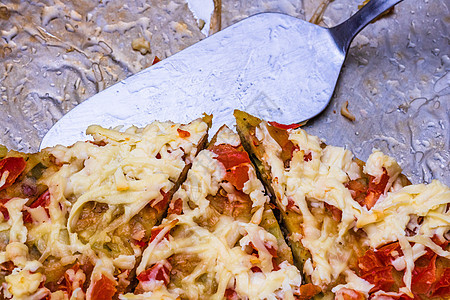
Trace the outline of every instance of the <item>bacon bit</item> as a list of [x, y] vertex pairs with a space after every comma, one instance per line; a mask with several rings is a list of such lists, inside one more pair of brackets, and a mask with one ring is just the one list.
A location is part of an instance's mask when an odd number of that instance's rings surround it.
[[343, 116], [349, 120], [353, 122], [356, 118], [355, 117], [348, 109], [348, 101], [347, 101], [342, 104], [341, 109], [340, 111], [342, 116]]
[[332, 216], [332, 217], [335, 221], [340, 222], [342, 218], [342, 211], [338, 208], [325, 202], [324, 204], [325, 208], [331, 212]]
[[7, 209], [4, 205], [5, 204], [11, 199], [0, 199], [0, 211], [2, 214], [5, 220], [8, 221], [10, 217], [9, 218], [9, 213]]
[[[80, 276], [76, 276], [78, 271], [80, 270], [80, 263], [78, 262], [65, 272], [63, 277], [58, 281], [58, 285], [54, 291], [58, 290], [62, 290], [66, 291], [70, 298], [70, 296], [72, 296], [73, 291], [78, 288], [83, 286], [84, 283], [86, 278], [84, 273], [83, 270], [80, 271], [82, 275]], [[77, 279], [77, 281], [74, 280]]]
[[153, 65], [161, 61], [161, 59], [157, 56], [155, 56], [153, 61], [152, 64]]
[[262, 270], [257, 266], [253, 266], [249, 269], [254, 273], [262, 272]]
[[111, 300], [115, 294], [117, 290], [116, 288], [117, 282], [107, 277], [103, 274], [102, 275], [100, 279], [101, 280], [96, 281], [91, 291], [90, 296], [86, 297], [89, 299], [104, 300]]
[[0, 179], [5, 180], [4, 185], [0, 186], [0, 190], [3, 190], [12, 185], [20, 175], [25, 169], [26, 165], [26, 161], [21, 157], [8, 157], [0, 160]]
[[265, 241], [264, 245], [269, 253], [275, 258], [278, 257], [277, 254], [277, 249], [271, 245], [266, 243]]
[[[48, 217], [50, 218], [48, 207], [50, 205], [51, 199], [50, 195], [49, 190], [47, 190], [37, 198], [29, 207], [32, 208], [42, 207], [44, 208], [46, 212]], [[33, 221], [31, 215], [28, 211], [23, 211], [23, 219], [24, 223], [32, 223]]]
[[117, 275], [118, 280], [117, 291], [118, 294], [125, 294], [130, 284], [131, 283], [129, 279], [130, 275], [130, 270], [126, 270]]
[[280, 157], [282, 159], [284, 166], [286, 169], [290, 167], [290, 162], [292, 159], [293, 153], [297, 150], [299, 150], [299, 147], [293, 144], [293, 143], [289, 138], [289, 134], [285, 129], [281, 129], [277, 127], [273, 126], [270, 126], [266, 129], [268, 129], [270, 135], [280, 146], [282, 150]]
[[145, 239], [141, 239], [143, 240], [133, 240], [133, 244], [141, 248], [145, 247], [148, 243], [149, 242]]
[[311, 284], [313, 283], [307, 283], [309, 284], [301, 285], [300, 287], [299, 294], [296, 294], [295, 297], [296, 300], [306, 300], [310, 299], [316, 295], [321, 292], [320, 286], [319, 288], [318, 286]]
[[301, 212], [299, 208], [296, 204], [294, 200], [293, 201], [292, 197], [288, 197], [288, 203], [286, 207], [286, 211], [292, 211], [297, 213], [300, 214]]
[[227, 288], [224, 295], [225, 299], [230, 300], [238, 300], [239, 298], [239, 297], [235, 290], [230, 288]]
[[302, 126], [304, 124], [299, 123], [287, 124], [281, 124], [277, 122], [273, 121], [269, 122], [267, 122], [271, 125], [279, 129], [285, 130], [292, 129], [296, 129]]
[[161, 159], [161, 154], [159, 153], [157, 153], [155, 157], [157, 158], [155, 159]]
[[444, 250], [445, 250], [447, 246], [449, 243], [450, 242], [446, 240], [442, 241], [441, 241], [439, 237], [436, 234], [431, 238], [434, 243], [439, 246]]
[[273, 257], [272, 260], [273, 271], [277, 271], [280, 270], [279, 264], [276, 259], [277, 258]]
[[[3, 275], [8, 275], [12, 273], [12, 272], [15, 267], [14, 263], [11, 261], [7, 261], [1, 264], [0, 265], [0, 271], [2, 274]], [[5, 273], [7, 274], [4, 274]]]
[[108, 144], [104, 141], [88, 141], [88, 142], [97, 146], [102, 147]]
[[148, 269], [140, 273], [137, 277], [137, 278], [140, 282], [155, 281], [162, 281], [164, 285], [166, 285], [170, 282], [170, 278], [169, 274], [172, 268], [171, 264], [169, 262], [165, 261], [166, 262], [158, 262]]
[[365, 300], [365, 295], [360, 292], [356, 291], [352, 289], [345, 288], [341, 288], [336, 294], [335, 299], [338, 300]]
[[179, 135], [181, 138], [185, 138], [190, 137], [190, 133], [187, 131], [183, 130], [179, 128], [177, 130]]
[[312, 160], [312, 153], [311, 152], [309, 153], [304, 155], [304, 161], [307, 162]]
[[174, 201], [173, 201], [169, 204], [168, 215], [174, 214], [179, 215], [181, 215], [183, 211], [183, 202], [181, 198], [179, 198]]

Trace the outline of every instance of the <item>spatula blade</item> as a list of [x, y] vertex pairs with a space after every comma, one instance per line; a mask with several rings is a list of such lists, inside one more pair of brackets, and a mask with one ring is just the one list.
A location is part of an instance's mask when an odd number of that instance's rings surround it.
[[89, 125], [98, 124], [107, 127], [122, 125], [127, 127], [132, 125], [143, 126], [154, 120], [171, 120], [177, 122], [188, 122], [205, 112], [214, 114], [213, 129], [214, 133], [223, 123], [233, 127], [234, 121], [232, 113], [234, 109], [244, 110], [265, 119], [287, 124], [304, 121], [320, 113], [327, 105], [331, 97], [345, 57], [344, 53], [338, 48], [328, 30], [293, 17], [276, 13], [263, 13], [248, 18], [124, 80], [88, 99], [69, 112], [54, 125], [46, 135], [41, 144], [41, 149], [58, 144], [69, 145], [77, 141], [86, 139], [85, 130]]

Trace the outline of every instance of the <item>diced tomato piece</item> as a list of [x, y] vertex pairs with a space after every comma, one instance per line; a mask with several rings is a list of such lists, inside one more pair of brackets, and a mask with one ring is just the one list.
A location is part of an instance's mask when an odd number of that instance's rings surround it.
[[157, 263], [150, 268], [140, 273], [137, 277], [137, 278], [140, 282], [153, 281], [161, 281], [166, 285], [170, 282], [170, 278], [169, 274], [172, 268], [171, 264], [167, 261], [163, 263]]
[[181, 138], [185, 138], [190, 137], [190, 132], [183, 130], [179, 128], [177, 130], [179, 135]]
[[8, 157], [1, 160], [0, 161], [0, 178], [3, 178], [5, 172], [8, 172], [8, 176], [7, 174], [5, 182], [1, 187], [0, 185], [0, 190], [6, 189], [7, 187], [11, 186], [24, 170], [26, 166], [26, 161], [21, 157]]
[[239, 297], [235, 290], [230, 288], [229, 288], [225, 290], [225, 294], [224, 295], [225, 299], [230, 300], [238, 300], [239, 298]]
[[161, 59], [157, 56], [155, 56], [153, 61], [152, 64], [153, 65], [161, 61]]
[[51, 199], [49, 190], [46, 190], [44, 193], [39, 196], [37, 200], [33, 202], [30, 206], [30, 208], [36, 208], [40, 206], [44, 207], [45, 208], [49, 206]]
[[273, 121], [269, 122], [267, 122], [271, 125], [279, 129], [287, 130], [290, 129], [295, 129], [301, 127], [301, 124], [296, 123], [290, 124], [281, 124], [277, 122]]
[[210, 150], [219, 156], [215, 158], [223, 164], [227, 172], [225, 179], [235, 186], [237, 190], [241, 190], [244, 186], [245, 182], [247, 182], [249, 178], [248, 173], [248, 167], [246, 164], [251, 163], [248, 154], [244, 151], [240, 151], [236, 149], [230, 145], [224, 144], [219, 144], [221, 145], [216, 145]]
[[384, 267], [384, 265], [378, 258], [372, 248], [366, 251], [366, 252], [363, 257], [358, 258], [358, 267], [362, 275], [367, 273], [374, 269]]
[[442, 274], [439, 280], [435, 285], [432, 294], [433, 297], [442, 297], [442, 298], [450, 296], [450, 268], [446, 268]]
[[383, 246], [377, 249], [375, 253], [376, 255], [383, 264], [384, 266], [391, 265], [391, 261], [399, 256], [403, 255], [400, 244], [398, 242], [394, 242]]
[[425, 267], [420, 267], [416, 265], [413, 270], [412, 275], [411, 287], [413, 293], [422, 294], [427, 294], [431, 291], [431, 286], [436, 280], [436, 259], [437, 255], [435, 253], [431, 259], [427, 259], [428, 263]]
[[[47, 190], [37, 198], [29, 207], [31, 208], [44, 207], [48, 217], [50, 217], [48, 207], [50, 204], [51, 199], [50, 195], [49, 190]], [[31, 214], [27, 211], [23, 211], [23, 219], [24, 223], [32, 223], [32, 219]]]
[[389, 180], [389, 174], [388, 176], [387, 171], [383, 166], [383, 173], [378, 183], [375, 182], [375, 177], [371, 176], [370, 177], [369, 186], [369, 190], [380, 193], [380, 194], [384, 193], [384, 191], [386, 187]]
[[181, 214], [183, 211], [183, 203], [182, 199], [179, 198], [174, 201], [170, 203], [168, 211], [168, 215], [172, 214], [181, 215]]
[[350, 180], [346, 185], [346, 186], [350, 191], [353, 199], [357, 202], [362, 206], [366, 205], [365, 204], [365, 198], [367, 194], [368, 186], [365, 182], [365, 180], [361, 178], [360, 179], [354, 180]]
[[368, 192], [365, 198], [365, 203], [366, 207], [370, 210], [375, 204], [378, 200], [381, 195], [383, 194], [389, 180], [389, 177], [385, 168], [383, 168], [383, 173], [378, 183], [375, 182], [375, 178], [371, 175], [369, 183]]
[[[153, 227], [151, 230], [151, 234], [149, 243], [150, 242], [152, 242], [157, 236], [164, 228], [165, 227]], [[164, 239], [168, 240], [169, 232], [171, 231], [169, 231], [164, 235], [163, 239]]]
[[386, 291], [390, 290], [393, 285], [395, 282], [392, 274], [393, 268], [392, 266], [386, 266], [388, 267], [384, 267], [373, 269], [369, 272], [360, 277], [367, 281], [374, 285], [374, 286], [371, 290], [371, 291], [375, 291], [382, 290]]
[[295, 295], [295, 299], [300, 300], [305, 300], [310, 299], [314, 296], [318, 294], [321, 290], [319, 287], [310, 283], [299, 286], [301, 287], [300, 288], [300, 293]]
[[395, 282], [393, 275], [393, 271], [392, 260], [402, 254], [400, 246], [398, 242], [396, 242], [384, 246], [376, 250], [371, 249], [367, 250], [363, 257], [358, 258], [358, 267], [359, 273], [363, 279], [375, 285], [372, 289], [372, 292], [380, 290], [388, 291], [391, 289]]
[[111, 300], [115, 294], [116, 292], [116, 288], [117, 282], [113, 280], [102, 274], [101, 279], [95, 282], [90, 294], [90, 299], [101, 300]]
[[155, 200], [150, 201], [150, 206], [154, 208], [160, 213], [166, 210], [166, 208], [170, 200], [170, 196], [169, 192], [165, 192], [161, 189], [160, 188], [160, 192], [163, 197], [163, 199], [158, 202], [159, 203], [153, 204]]
[[338, 300], [365, 300], [365, 295], [360, 292], [356, 291], [352, 289], [345, 288], [341, 288], [336, 294], [335, 299]]
[[225, 177], [225, 181], [226, 180], [232, 184], [236, 189], [241, 190], [243, 189], [244, 185], [249, 179], [248, 171], [249, 169], [247, 165], [238, 165], [240, 166], [236, 166], [229, 170], [228, 169]]
[[250, 163], [250, 159], [246, 151], [240, 151], [236, 149], [232, 146], [227, 144], [221, 144], [219, 145], [214, 145], [211, 150], [213, 152], [219, 156], [216, 159], [220, 161], [224, 166], [227, 171], [234, 167], [246, 163]]

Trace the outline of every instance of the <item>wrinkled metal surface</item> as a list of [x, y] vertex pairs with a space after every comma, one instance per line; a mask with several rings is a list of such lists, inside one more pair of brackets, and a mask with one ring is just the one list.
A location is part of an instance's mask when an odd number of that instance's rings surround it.
[[233, 25], [156, 64], [93, 96], [69, 112], [54, 125], [44, 137], [40, 146], [42, 148], [63, 144], [67, 146], [88, 138], [85, 134], [86, 128], [93, 123], [104, 127], [133, 126], [143, 127], [151, 120], [171, 120], [178, 123], [185, 123], [206, 113], [214, 116], [210, 136], [214, 135], [224, 123], [231, 128], [236, 125], [233, 113], [234, 109], [244, 110], [258, 117], [281, 123], [299, 123], [314, 117], [324, 109], [332, 96], [345, 56], [333, 38], [330, 31], [324, 28], [285, 14], [271, 13], [255, 15]]
[[[26, 151], [36, 150], [42, 137], [55, 121], [78, 103], [101, 90], [150, 65], [155, 55], [164, 58], [204, 38], [196, 21], [183, 0], [166, 1], [131, 1], [124, 5], [119, 1], [50, 1], [28, 2], [0, 0], [0, 118], [1, 143], [11, 148]], [[360, 33], [352, 45], [331, 104], [321, 116], [309, 122], [306, 128], [309, 132], [324, 138], [328, 144], [347, 147], [362, 159], [366, 159], [374, 146], [397, 159], [405, 170], [405, 174], [415, 183], [437, 178], [450, 185], [450, 133], [450, 61], [448, 29], [450, 21], [448, 3], [444, 0], [408, 0], [398, 4], [394, 13], [370, 25]], [[274, 1], [268, 0], [226, 1], [222, 1], [222, 28], [255, 13], [269, 11], [280, 12], [310, 20], [318, 5], [317, 1]], [[329, 27], [338, 24], [355, 12], [362, 1], [335, 0], [326, 8], [321, 25]], [[342, 106], [347, 100], [350, 112], [356, 117], [353, 122], [343, 117], [340, 112]]]

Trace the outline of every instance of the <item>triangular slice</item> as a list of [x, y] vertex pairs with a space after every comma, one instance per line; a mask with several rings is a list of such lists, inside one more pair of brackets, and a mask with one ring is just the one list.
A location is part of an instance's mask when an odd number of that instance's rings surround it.
[[[70, 147], [56, 146], [29, 157], [44, 157], [50, 167], [44, 170], [34, 168], [26, 174], [40, 171], [37, 181], [27, 175], [15, 183], [24, 189], [23, 183], [35, 181], [37, 201], [36, 196], [15, 198], [2, 206], [2, 213], [5, 206], [11, 214], [15, 208], [12, 229], [17, 228], [17, 241], [6, 236], [0, 257], [4, 266], [12, 265], [14, 269], [3, 272], [3, 291], [5, 297], [41, 299], [48, 296], [54, 299], [109, 299], [134, 287], [135, 268], [150, 237], [152, 227], [160, 222], [167, 209], [171, 196], [184, 179], [195, 156], [204, 146], [207, 140], [207, 131], [211, 123], [211, 117], [207, 116], [184, 125], [170, 122], [154, 122], [144, 128], [132, 127], [124, 131], [103, 128], [99, 126], [89, 126], [87, 133], [93, 136], [93, 142], [79, 142]], [[6, 189], [13, 197], [15, 185]], [[33, 165], [27, 164], [28, 170]], [[20, 260], [13, 255], [20, 255]], [[0, 226], [6, 226], [3, 221]]]
[[299, 271], [292, 263], [292, 254], [285, 242], [278, 224], [270, 207], [262, 185], [258, 179], [247, 154], [240, 144], [239, 137], [226, 127], [222, 127], [212, 141], [206, 150], [201, 151], [194, 161], [186, 180], [174, 195], [170, 205], [169, 214], [162, 224], [152, 230], [151, 242], [144, 252], [141, 263], [137, 269], [137, 277], [140, 282], [134, 294], [124, 295], [124, 299], [293, 299], [300, 294], [301, 275]]
[[235, 111], [238, 132], [247, 151], [260, 172], [261, 177], [276, 200], [276, 205], [280, 209], [297, 264], [306, 276], [306, 280], [321, 288], [322, 293], [316, 297], [328, 296], [338, 299], [409, 299], [413, 297], [424, 299], [439, 299], [450, 296], [450, 284], [448, 280], [450, 272], [450, 255], [448, 243], [450, 226], [450, 189], [436, 180], [428, 185], [408, 185], [409, 181], [401, 173], [401, 169], [395, 160], [375, 150], [366, 163], [354, 158], [351, 152], [343, 148], [325, 145], [319, 138], [310, 135], [296, 125], [283, 125], [273, 122], [268, 123], [241, 111]]

